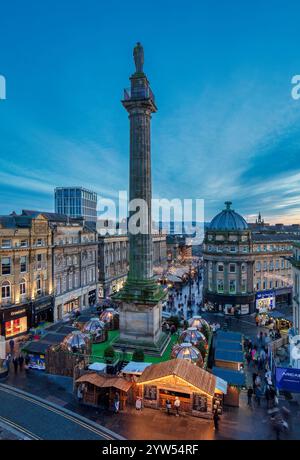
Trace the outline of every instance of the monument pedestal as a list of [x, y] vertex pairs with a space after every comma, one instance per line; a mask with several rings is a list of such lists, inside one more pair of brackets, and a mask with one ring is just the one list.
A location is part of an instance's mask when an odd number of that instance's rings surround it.
[[165, 291], [152, 280], [146, 281], [132, 281], [128, 280], [123, 289], [112, 297], [119, 302], [119, 313], [120, 335], [117, 341], [112, 344], [119, 349], [125, 348], [129, 351], [138, 348], [142, 348], [145, 353], [160, 356], [164, 351], [170, 340], [170, 336], [162, 331], [162, 302], [166, 295]]

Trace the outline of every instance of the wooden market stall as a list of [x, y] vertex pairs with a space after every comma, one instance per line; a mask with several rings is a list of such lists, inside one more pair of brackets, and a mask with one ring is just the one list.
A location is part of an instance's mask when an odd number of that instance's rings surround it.
[[246, 377], [243, 371], [232, 370], [228, 368], [216, 367], [215, 365], [212, 369], [213, 374], [221, 378], [227, 382], [228, 386], [227, 393], [224, 397], [224, 405], [236, 407], [240, 406], [239, 405], [239, 398], [241, 389], [246, 387]]
[[143, 400], [144, 406], [156, 409], [166, 409], [166, 400], [169, 399], [174, 409], [174, 401], [177, 396], [180, 401], [180, 411], [190, 415], [205, 418], [212, 418], [214, 412], [217, 408], [221, 413], [223, 396], [227, 390], [227, 383], [221, 379], [204, 370], [184, 359], [172, 359], [172, 360], [154, 364], [146, 368], [137, 382], [138, 394]]
[[107, 408], [112, 408], [114, 399], [116, 392], [119, 393], [120, 405], [120, 410], [126, 409], [127, 402], [129, 403], [133, 403], [132, 390], [133, 383], [126, 380], [122, 377], [113, 376], [105, 374], [100, 374], [93, 372], [88, 372], [75, 380], [75, 389], [77, 390], [80, 385], [83, 396], [82, 403], [89, 405], [98, 407], [101, 406]]

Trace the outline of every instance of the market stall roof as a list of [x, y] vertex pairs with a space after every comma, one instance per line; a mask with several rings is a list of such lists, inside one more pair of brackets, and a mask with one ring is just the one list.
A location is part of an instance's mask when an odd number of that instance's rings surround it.
[[214, 366], [212, 369], [213, 374], [227, 381], [229, 385], [244, 386], [245, 386], [246, 383], [245, 374], [246, 373], [235, 370]]
[[184, 359], [173, 359], [171, 360], [152, 365], [146, 368], [137, 383], [140, 384], [170, 376], [176, 376], [184, 380], [188, 383], [212, 396], [214, 395], [216, 387], [216, 377], [212, 374]]
[[91, 318], [91, 317], [95, 317], [95, 313], [94, 315], [90, 314], [92, 315], [81, 315], [74, 319], [74, 321], [80, 323], [84, 323], [88, 322]]
[[234, 332], [229, 331], [231, 332], [224, 331], [219, 329], [216, 334], [217, 334], [217, 338], [222, 340], [225, 341], [230, 341], [242, 343], [243, 337], [242, 333]]
[[122, 373], [129, 374], [141, 375], [145, 369], [151, 365], [151, 363], [139, 362], [130, 361], [122, 370]]
[[47, 342], [50, 344], [59, 344], [63, 341], [64, 337], [68, 334], [55, 333], [51, 332], [46, 334], [45, 334], [42, 339], [42, 341]]
[[49, 342], [45, 342], [41, 340], [37, 341], [35, 341], [27, 342], [22, 349], [22, 351], [24, 351], [28, 353], [39, 354], [45, 354], [47, 349], [50, 347], [50, 343]]
[[68, 334], [75, 330], [76, 330], [76, 328], [72, 326], [68, 325], [64, 325], [60, 323], [56, 323], [49, 327], [44, 331], [49, 332], [54, 332], [67, 335]]
[[270, 311], [266, 314], [270, 317], [272, 317], [276, 319], [284, 319], [290, 321], [292, 321], [292, 315], [285, 314], [279, 311], [273, 310], [274, 311]]
[[98, 372], [102, 372], [106, 370], [107, 366], [105, 363], [93, 362], [95, 363], [90, 364], [88, 368], [90, 370], [96, 371]]
[[242, 351], [243, 348], [241, 343], [239, 342], [229, 341], [225, 341], [217, 338], [214, 344], [215, 348], [219, 350], [219, 349], [237, 351]]
[[243, 352], [239, 351], [232, 351], [220, 349], [215, 350], [215, 360], [221, 361], [232, 362], [243, 363], [244, 359], [244, 357]]
[[183, 281], [181, 277], [171, 274], [169, 275], [167, 275], [168, 282], [169, 281], [175, 283], [182, 283], [182, 281]]
[[112, 387], [118, 389], [118, 390], [127, 392], [132, 386], [132, 382], [127, 381], [121, 377], [109, 377], [105, 375], [101, 375], [96, 373], [87, 373], [77, 379], [75, 383], [89, 383], [100, 388], [107, 388]]

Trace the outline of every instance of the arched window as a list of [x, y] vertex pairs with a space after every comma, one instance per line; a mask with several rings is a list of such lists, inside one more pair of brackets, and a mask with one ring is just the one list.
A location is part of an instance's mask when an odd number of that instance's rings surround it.
[[8, 281], [4, 281], [2, 284], [2, 299], [7, 299], [11, 297], [11, 286], [9, 282]]
[[26, 294], [26, 280], [24, 279], [23, 278], [20, 282], [19, 287], [19, 291], [21, 296]]

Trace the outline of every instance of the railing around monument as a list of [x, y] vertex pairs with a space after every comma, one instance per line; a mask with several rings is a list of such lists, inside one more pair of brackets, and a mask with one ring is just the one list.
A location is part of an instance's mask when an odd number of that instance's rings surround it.
[[124, 100], [132, 100], [147, 99], [151, 99], [154, 103], [155, 101], [155, 97], [150, 87], [144, 87], [140, 88], [135, 88], [133, 89], [129, 88], [125, 88], [124, 91]]

